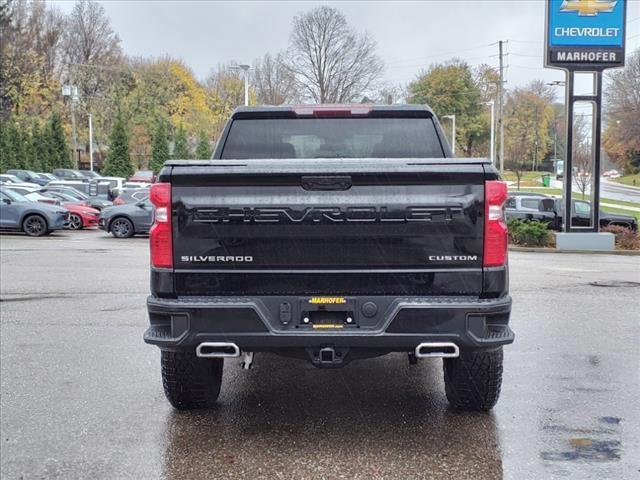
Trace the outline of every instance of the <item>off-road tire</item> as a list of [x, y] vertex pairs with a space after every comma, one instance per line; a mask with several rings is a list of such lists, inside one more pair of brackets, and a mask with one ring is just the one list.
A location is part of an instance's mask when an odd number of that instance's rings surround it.
[[498, 400], [501, 388], [503, 367], [503, 348], [486, 351], [461, 351], [459, 358], [451, 358], [443, 360], [445, 389], [447, 398], [452, 407], [462, 410], [473, 411], [487, 411], [494, 407]]
[[194, 352], [187, 352], [161, 351], [161, 368], [164, 391], [167, 398], [173, 407], [179, 410], [204, 409], [213, 407], [219, 395], [221, 386], [224, 359], [210, 359], [197, 357]]

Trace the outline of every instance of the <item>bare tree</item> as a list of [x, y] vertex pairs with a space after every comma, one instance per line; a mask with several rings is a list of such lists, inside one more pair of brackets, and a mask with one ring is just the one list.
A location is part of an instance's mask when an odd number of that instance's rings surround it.
[[[215, 95], [221, 104], [216, 106], [227, 112], [231, 112], [236, 107], [244, 104], [244, 83], [243, 74], [240, 70], [231, 68], [240, 62], [233, 60], [225, 64], [219, 64], [212, 70], [205, 83], [209, 91]], [[250, 90], [250, 97], [252, 92]]]
[[353, 101], [367, 92], [381, 76], [383, 69], [383, 62], [375, 52], [376, 42], [366, 33], [359, 34], [348, 24], [344, 15], [338, 9], [322, 6], [307, 13], [295, 16], [293, 22], [293, 30], [287, 55], [287, 66], [295, 77], [298, 90], [303, 96], [317, 103], [343, 103]]
[[278, 105], [292, 102], [296, 99], [295, 88], [295, 79], [291, 72], [284, 64], [283, 54], [279, 54], [274, 57], [267, 52], [261, 59], [257, 59], [254, 63], [253, 72], [253, 86], [256, 92], [257, 99], [258, 103], [270, 105]]
[[31, 8], [31, 15], [29, 20], [28, 29], [33, 48], [37, 54], [42, 56], [43, 60], [42, 70], [43, 76], [47, 79], [60, 73], [61, 61], [61, 49], [65, 26], [65, 17], [60, 10], [53, 6], [48, 6], [42, 1], [35, 1], [30, 4]]
[[65, 60], [69, 68], [69, 74], [73, 82], [78, 85], [82, 99], [90, 103], [91, 99], [95, 96], [99, 96], [120, 73], [112, 69], [120, 65], [123, 59], [119, 38], [112, 28], [104, 9], [99, 3], [89, 0], [78, 0], [68, 18], [64, 44], [64, 50]]
[[574, 123], [573, 150], [573, 157], [572, 162], [574, 182], [580, 191], [583, 199], [588, 189], [592, 182], [593, 174], [593, 156], [591, 139], [592, 127], [591, 123], [586, 121], [584, 115], [576, 115]]

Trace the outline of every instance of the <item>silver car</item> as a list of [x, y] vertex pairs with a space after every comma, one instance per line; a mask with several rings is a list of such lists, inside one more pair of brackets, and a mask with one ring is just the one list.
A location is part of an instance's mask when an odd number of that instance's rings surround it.
[[49, 234], [54, 230], [58, 230], [67, 228], [69, 223], [69, 211], [63, 207], [30, 201], [22, 195], [16, 192], [6, 188], [0, 188], [0, 230], [5, 230], [22, 231], [28, 235], [37, 237]]

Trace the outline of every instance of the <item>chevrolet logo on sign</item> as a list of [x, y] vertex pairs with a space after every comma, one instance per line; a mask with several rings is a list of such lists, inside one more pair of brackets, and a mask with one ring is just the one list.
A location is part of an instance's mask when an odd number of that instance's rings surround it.
[[574, 65], [576, 69], [598, 71], [608, 68], [624, 66], [625, 24], [627, 0], [547, 0], [546, 42], [545, 47], [545, 66], [572, 69]]
[[601, 13], [609, 13], [613, 11], [618, 0], [565, 0], [560, 8], [560, 12], [577, 12], [579, 16], [595, 16]]

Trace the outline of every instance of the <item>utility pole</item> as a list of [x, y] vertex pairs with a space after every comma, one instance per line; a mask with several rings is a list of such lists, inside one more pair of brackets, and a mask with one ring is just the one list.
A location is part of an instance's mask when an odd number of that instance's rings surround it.
[[247, 106], [249, 105], [249, 89], [248, 89], [250, 65], [241, 64], [239, 65], [235, 65], [230, 67], [231, 69], [238, 70], [242, 70], [244, 74], [244, 105]]
[[491, 110], [490, 123], [490, 159], [491, 163], [495, 168], [495, 131], [494, 133], [495, 127], [495, 104], [494, 100], [490, 100], [484, 104], [490, 106]]
[[77, 92], [77, 87], [74, 85], [71, 86], [72, 91], [70, 99], [71, 116], [72, 124], [72, 131], [73, 153], [73, 158], [76, 170], [79, 166], [79, 162], [77, 156], [77, 149], [78, 151], [77, 142], [77, 131], [76, 127], [75, 106], [76, 100], [78, 95]]
[[76, 156], [77, 152], [77, 136], [75, 112], [75, 103], [78, 98], [78, 91], [77, 86], [71, 84], [69, 85], [63, 85], [62, 93], [64, 97], [69, 97], [72, 126], [72, 161], [74, 162], [75, 168], [78, 168], [78, 160]]
[[537, 104], [535, 108], [536, 115], [535, 126], [534, 125], [535, 131], [535, 150], [533, 164], [532, 168], [532, 172], [535, 172], [537, 167], [538, 159], [538, 155], [539, 133], [539, 107]]
[[504, 63], [503, 59], [504, 55], [503, 50], [503, 45], [504, 41], [500, 40], [498, 43], [499, 47], [499, 80], [498, 99], [499, 103], [498, 108], [498, 120], [500, 140], [499, 167], [500, 172], [504, 173], [504, 121], [503, 117], [504, 103]]
[[90, 167], [90, 171], [94, 171], [93, 164], [93, 150], [92, 129], [92, 117], [91, 113], [88, 114], [89, 130], [89, 145]]
[[450, 115], [444, 115], [443, 118], [451, 119], [452, 123], [452, 146], [451, 144], [452, 149], [452, 153], [455, 154], [456, 134], [456, 116], [457, 115], [454, 114]]

